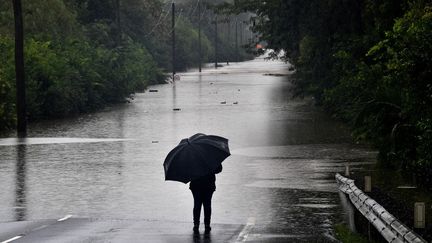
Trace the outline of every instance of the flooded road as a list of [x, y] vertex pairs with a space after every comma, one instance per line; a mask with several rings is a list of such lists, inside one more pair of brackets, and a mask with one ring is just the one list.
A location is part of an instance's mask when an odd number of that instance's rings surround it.
[[224, 171], [216, 177], [217, 190], [214, 194], [212, 224], [232, 225], [246, 230], [246, 237], [241, 241], [254, 242], [274, 242], [324, 240], [331, 240], [332, 226], [344, 218], [334, 178], [335, 172], [344, 172], [346, 163], [351, 162], [354, 170], [374, 161], [375, 153], [352, 143], [348, 131], [314, 106], [312, 99], [294, 99], [290, 92], [292, 85], [286, 63], [257, 59], [252, 61], [234, 64], [215, 70], [204, 70], [202, 74], [190, 72], [180, 74], [181, 80], [173, 84], [151, 86], [152, 92], [138, 93], [131, 103], [113, 107], [99, 113], [84, 115], [77, 118], [42, 122], [30, 126], [28, 139], [0, 138], [0, 223], [19, 221], [34, 221], [60, 218], [66, 215], [93, 220], [136, 220], [177, 223], [184, 226], [186, 232], [191, 231], [193, 199], [187, 185], [174, 182], [165, 182], [162, 164], [166, 155], [181, 139], [199, 132], [223, 136], [229, 139], [232, 155], [223, 163]]

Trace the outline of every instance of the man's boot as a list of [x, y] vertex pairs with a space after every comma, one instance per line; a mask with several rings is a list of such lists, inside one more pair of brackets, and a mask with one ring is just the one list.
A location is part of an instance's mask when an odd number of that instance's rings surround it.
[[199, 222], [195, 223], [194, 224], [193, 230], [194, 234], [199, 234]]
[[211, 228], [209, 224], [206, 224], [205, 227], [205, 232], [203, 233], [208, 234], [209, 234], [211, 230]]

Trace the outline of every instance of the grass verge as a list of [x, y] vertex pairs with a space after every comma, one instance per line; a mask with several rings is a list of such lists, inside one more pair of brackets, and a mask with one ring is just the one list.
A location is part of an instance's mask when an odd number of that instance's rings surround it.
[[369, 242], [367, 238], [357, 233], [352, 232], [348, 227], [347, 225], [340, 223], [342, 224], [336, 224], [334, 227], [335, 235], [338, 240], [345, 243], [367, 243]]

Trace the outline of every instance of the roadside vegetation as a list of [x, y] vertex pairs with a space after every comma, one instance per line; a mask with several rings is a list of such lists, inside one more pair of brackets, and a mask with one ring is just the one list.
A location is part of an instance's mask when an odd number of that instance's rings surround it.
[[236, 0], [233, 5], [227, 5], [220, 7], [234, 12], [249, 11], [257, 14], [253, 19], [255, 24], [254, 29], [261, 34], [261, 39], [267, 41], [268, 47], [276, 51], [285, 50], [285, 59], [295, 65], [298, 93], [305, 93], [313, 95], [317, 103], [332, 113], [336, 117], [351, 125], [355, 139], [371, 143], [379, 149], [382, 165], [402, 172], [415, 173], [418, 178], [418, 182], [432, 189], [432, 89], [432, 4], [425, 0], [364, 0], [360, 1], [330, 0], [273, 0], [269, 1], [249, 0]]
[[336, 239], [344, 243], [366, 243], [370, 242], [368, 239], [361, 235], [357, 233], [352, 232], [345, 224], [336, 224], [334, 227], [335, 235]]
[[[109, 104], [123, 102], [132, 97], [134, 92], [141, 91], [151, 84], [163, 83], [167, 81], [166, 73], [171, 72], [171, 1], [147, 0], [32, 0], [23, 2], [24, 30], [25, 75], [27, 94], [27, 116], [30, 121], [67, 116], [98, 110]], [[14, 29], [14, 21], [12, 1], [0, 1], [0, 131], [15, 128], [16, 119], [15, 104]], [[212, 12], [207, 5], [202, 4], [202, 13], [197, 12], [197, 1], [182, 1], [175, 18], [177, 41], [177, 61], [176, 70], [181, 71], [199, 64], [198, 48], [198, 15], [211, 16]], [[202, 62], [209, 62], [214, 60], [214, 27], [209, 18], [202, 22]], [[231, 59], [235, 56], [228, 57], [222, 55], [224, 50], [232, 50], [232, 44], [218, 38], [221, 53], [220, 60]], [[241, 50], [235, 58], [242, 60], [252, 57]]]

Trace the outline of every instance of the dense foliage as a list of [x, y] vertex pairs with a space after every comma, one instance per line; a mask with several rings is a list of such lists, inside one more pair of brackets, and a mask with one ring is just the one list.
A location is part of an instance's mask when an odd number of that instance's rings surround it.
[[296, 0], [285, 0], [253, 1], [237, 0], [231, 8], [234, 12], [247, 10], [255, 13], [255, 30], [261, 33], [261, 38], [268, 42], [269, 47], [277, 51], [284, 50], [286, 54], [285, 58], [295, 65], [297, 81], [300, 92], [308, 92], [314, 95], [318, 104], [322, 104], [337, 117], [344, 120], [353, 126], [355, 138], [369, 140], [380, 149], [382, 161], [393, 168], [419, 170], [427, 181], [432, 171], [432, 12], [431, 1], [417, 0], [312, 0], [308, 1]]
[[[150, 84], [161, 83], [167, 80], [167, 73], [171, 71], [171, 1], [146, 0], [30, 0], [23, 2], [25, 45], [25, 63], [26, 71], [28, 116], [30, 120], [67, 116], [97, 110], [108, 104], [126, 101], [134, 92], [143, 90]], [[0, 130], [15, 128], [15, 80], [14, 57], [14, 21], [11, 1], [0, 1]], [[197, 10], [197, 1], [184, 1], [179, 7], [175, 17], [177, 41], [177, 72], [198, 65], [198, 16], [206, 11], [206, 16], [212, 15], [213, 11], [203, 4], [201, 14]], [[213, 39], [214, 27], [207, 16], [202, 25], [202, 46], [203, 62], [210, 62], [214, 57], [214, 43]], [[249, 58], [243, 50], [240, 54], [240, 59]], [[223, 47], [229, 45], [219, 38], [219, 45]]]

